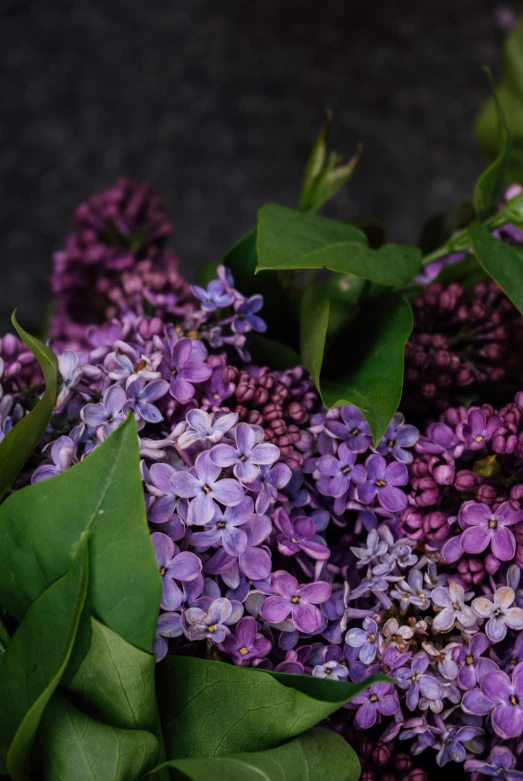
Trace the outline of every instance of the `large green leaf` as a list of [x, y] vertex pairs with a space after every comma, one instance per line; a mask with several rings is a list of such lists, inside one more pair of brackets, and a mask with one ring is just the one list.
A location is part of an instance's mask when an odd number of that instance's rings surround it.
[[328, 293], [323, 285], [312, 285], [307, 288], [302, 298], [300, 324], [301, 354], [304, 365], [309, 371], [317, 387], [320, 388], [320, 375], [323, 362], [326, 338], [329, 324], [330, 304]]
[[469, 227], [469, 233], [474, 251], [479, 262], [485, 270], [498, 284], [521, 313], [523, 313], [523, 252], [519, 249], [502, 242], [492, 236], [486, 228], [476, 221]]
[[68, 691], [75, 696], [75, 702], [82, 702], [82, 707], [91, 716], [114, 726], [126, 729], [144, 729], [150, 731], [155, 731], [157, 715], [154, 678], [155, 672], [155, 657], [131, 645], [110, 629], [92, 618], [92, 631], [90, 648], [68, 687]]
[[16, 478], [43, 435], [52, 415], [57, 393], [58, 371], [57, 359], [53, 352], [37, 339], [23, 330], [16, 320], [15, 313], [13, 313], [12, 322], [23, 341], [35, 356], [42, 369], [46, 384], [46, 389], [41, 399], [31, 412], [17, 423], [0, 443], [0, 501]]
[[332, 112], [328, 111], [326, 120], [314, 144], [306, 166], [299, 202], [299, 210], [303, 212], [316, 211], [328, 201], [349, 181], [353, 174], [362, 152], [361, 145], [358, 149], [356, 154], [346, 163], [342, 163], [342, 156], [336, 152], [329, 149], [329, 139], [332, 122]]
[[[511, 34], [506, 43], [505, 54], [504, 76], [497, 91], [499, 102], [503, 110], [510, 135], [512, 139], [512, 147], [508, 162], [507, 176], [512, 181], [523, 183], [523, 19]], [[476, 132], [480, 145], [488, 158], [493, 159], [498, 155], [500, 138], [503, 132], [499, 122], [499, 115], [494, 96], [484, 106], [476, 122]]]
[[81, 540], [71, 565], [66, 574], [50, 586], [29, 608], [22, 622], [13, 636], [4, 656], [0, 670], [0, 744], [3, 755], [7, 750], [7, 767], [14, 781], [23, 781], [28, 778], [28, 767], [32, 744], [44, 710], [58, 684], [67, 665], [74, 643], [87, 592], [88, 575], [87, 540], [86, 534]]
[[277, 674], [206, 660], [170, 655], [157, 667], [157, 689], [168, 759], [221, 756], [243, 752], [259, 751], [274, 747], [310, 728], [332, 713], [373, 682], [371, 678], [360, 684], [342, 682], [322, 681], [318, 684], [312, 676], [298, 676]]
[[258, 256], [257, 272], [268, 270], [317, 269], [324, 268], [370, 280], [377, 283], [390, 286], [399, 286], [407, 284], [419, 270], [421, 262], [421, 251], [417, 248], [387, 244], [376, 250], [369, 249], [364, 233], [354, 226], [311, 214], [302, 214], [282, 206], [266, 205], [259, 211], [257, 244]]
[[[357, 781], [360, 775], [359, 761], [355, 753], [344, 739], [333, 732], [320, 728], [315, 728], [277, 748], [261, 752], [238, 754], [227, 757], [184, 759], [175, 760], [165, 763], [164, 767], [176, 768], [192, 781], [323, 781]], [[156, 777], [154, 770], [148, 777]]]
[[135, 419], [131, 417], [85, 459], [59, 476], [16, 491], [0, 507], [0, 602], [10, 613], [21, 618], [31, 603], [55, 580], [67, 571], [81, 536], [89, 530], [89, 566], [90, 572], [88, 602], [91, 612], [128, 642], [146, 651], [152, 648], [161, 593], [161, 582], [147, 526], [142, 484], [140, 476], [138, 444]]
[[45, 781], [137, 781], [157, 763], [159, 748], [158, 741], [152, 733], [142, 730], [124, 730], [95, 720], [76, 708], [63, 696], [55, 695], [45, 712], [41, 728], [41, 743]]
[[302, 357], [312, 376], [326, 406], [330, 408], [353, 404], [363, 412], [376, 444], [381, 439], [400, 402], [403, 384], [404, 358], [404, 348], [413, 326], [412, 312], [408, 301], [403, 297], [390, 293], [366, 302], [351, 321], [348, 330], [342, 330], [325, 358], [325, 341], [332, 309], [327, 293], [322, 286], [315, 286], [306, 291], [303, 299], [301, 325]]
[[494, 105], [496, 110], [499, 126], [498, 153], [491, 165], [483, 172], [476, 185], [474, 193], [474, 204], [478, 220], [483, 221], [495, 213], [506, 182], [506, 176], [511, 148], [511, 141], [504, 113], [495, 90], [490, 71], [486, 69], [489, 80], [492, 86]]

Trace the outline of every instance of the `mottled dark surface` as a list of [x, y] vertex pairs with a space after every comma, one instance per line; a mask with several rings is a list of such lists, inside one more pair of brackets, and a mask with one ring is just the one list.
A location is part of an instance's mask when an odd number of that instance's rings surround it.
[[176, 225], [175, 244], [187, 273], [192, 274], [200, 263], [217, 257], [254, 222], [257, 208], [268, 200], [294, 205], [302, 168], [325, 106], [335, 110], [335, 146], [351, 155], [358, 140], [365, 142], [365, 153], [356, 178], [329, 211], [337, 217], [376, 216], [388, 223], [392, 239], [415, 242], [421, 220], [434, 210], [451, 210], [469, 191], [483, 163], [472, 136], [472, 119], [488, 91], [480, 65], [487, 63], [499, 74], [503, 33], [496, 19], [497, 3], [486, 0], [436, 0], [366, 3], [349, 0], [230, 0], [219, 2], [211, 0], [4, 0], [0, 9], [1, 98], [0, 103], [0, 332], [5, 329], [10, 311], [17, 304], [24, 318], [42, 318], [52, 251], [63, 241], [75, 203], [107, 185], [120, 173], [150, 179], [162, 191]]

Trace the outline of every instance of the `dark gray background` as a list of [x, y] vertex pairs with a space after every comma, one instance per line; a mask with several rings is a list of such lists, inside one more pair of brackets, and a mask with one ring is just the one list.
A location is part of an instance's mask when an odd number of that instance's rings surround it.
[[3, 0], [0, 6], [0, 57], [2, 90], [0, 112], [0, 333], [14, 305], [33, 321], [43, 317], [52, 252], [67, 234], [74, 205], [122, 173], [154, 181], [165, 199], [176, 228], [174, 242], [185, 270], [191, 277], [199, 264], [218, 257], [254, 223], [258, 206], [269, 200], [295, 205], [301, 171], [326, 106], [335, 111], [335, 146], [350, 156], [361, 139], [366, 146], [359, 172], [329, 213], [344, 218], [374, 215], [386, 221], [391, 239], [415, 242], [420, 222], [434, 210], [450, 210], [468, 194], [483, 163], [473, 140], [472, 121], [488, 91], [481, 67], [484, 62], [500, 73], [503, 7], [487, 0], [422, 0], [382, 3], [354, 0], [86, 0]]

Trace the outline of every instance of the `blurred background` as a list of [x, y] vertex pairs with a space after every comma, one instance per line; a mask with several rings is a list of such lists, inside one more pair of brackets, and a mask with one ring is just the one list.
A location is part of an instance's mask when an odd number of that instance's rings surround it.
[[435, 211], [452, 212], [462, 198], [468, 197], [483, 163], [473, 136], [472, 121], [489, 92], [481, 66], [488, 63], [497, 77], [501, 71], [502, 45], [512, 9], [490, 0], [408, 0], [366, 3], [343, 0], [225, 0], [33, 0], [3, 0], [0, 9], [0, 70], [2, 77], [0, 120], [0, 333], [6, 330], [11, 310], [17, 305], [22, 318], [35, 322], [43, 318], [53, 251], [60, 247], [68, 231], [74, 206], [94, 192], [107, 188], [120, 173], [152, 181], [161, 193], [175, 226], [174, 245], [186, 273], [193, 279], [198, 266], [220, 255], [255, 223], [257, 207], [270, 200], [294, 207], [305, 162], [327, 106], [334, 111], [333, 146], [350, 157], [361, 139], [365, 152], [353, 180], [326, 212], [338, 218], [377, 216], [387, 224], [389, 239], [415, 244], [422, 220]]

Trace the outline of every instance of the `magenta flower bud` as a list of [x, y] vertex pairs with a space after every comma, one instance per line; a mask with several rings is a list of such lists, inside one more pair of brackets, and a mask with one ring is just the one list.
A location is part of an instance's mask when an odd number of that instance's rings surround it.
[[429, 777], [427, 771], [417, 768], [410, 771], [407, 777], [407, 781], [428, 781]]
[[441, 541], [447, 538], [449, 529], [447, 517], [441, 511], [434, 511], [424, 516], [423, 521], [423, 530], [429, 539]]
[[427, 477], [416, 479], [412, 482], [411, 498], [417, 506], [424, 507], [435, 505], [438, 498], [438, 489], [436, 484], [432, 477]]
[[473, 491], [477, 484], [477, 476], [470, 470], [463, 469], [458, 471], [455, 477], [454, 486], [457, 491], [465, 493], [469, 493]]
[[[512, 506], [515, 511], [523, 509], [523, 484], [517, 484], [511, 488], [509, 496], [509, 500]], [[516, 528], [517, 531], [517, 525]]]
[[367, 769], [362, 771], [362, 773], [360, 777], [360, 781], [377, 781], [377, 777], [373, 770], [369, 770], [371, 769]]
[[424, 534], [423, 525], [423, 514], [418, 510], [415, 507], [409, 506], [401, 513], [401, 519], [405, 532], [410, 539], [415, 540], [423, 539], [422, 538]]
[[393, 757], [392, 764], [393, 768], [398, 772], [404, 773], [408, 773], [412, 766], [412, 761], [409, 754], [404, 752], [399, 752], [401, 753], [396, 753]]
[[477, 501], [485, 504], [492, 505], [497, 497], [497, 493], [496, 489], [492, 486], [488, 484], [483, 484], [478, 487], [476, 491], [476, 497]]
[[480, 559], [465, 557], [458, 563], [458, 570], [464, 583], [468, 585], [480, 585], [486, 578], [486, 572], [484, 562]]
[[445, 463], [435, 466], [433, 471], [433, 475], [435, 482], [439, 485], [452, 485], [454, 481], [455, 471], [455, 461], [450, 463]]
[[229, 383], [237, 383], [239, 378], [239, 374], [240, 374], [239, 370], [235, 367], [227, 365], [223, 368], [222, 375], [224, 382]]
[[379, 767], [384, 767], [390, 760], [393, 748], [393, 745], [389, 743], [383, 743], [382, 741], [378, 741], [375, 745], [372, 752], [372, 758], [375, 764]]

